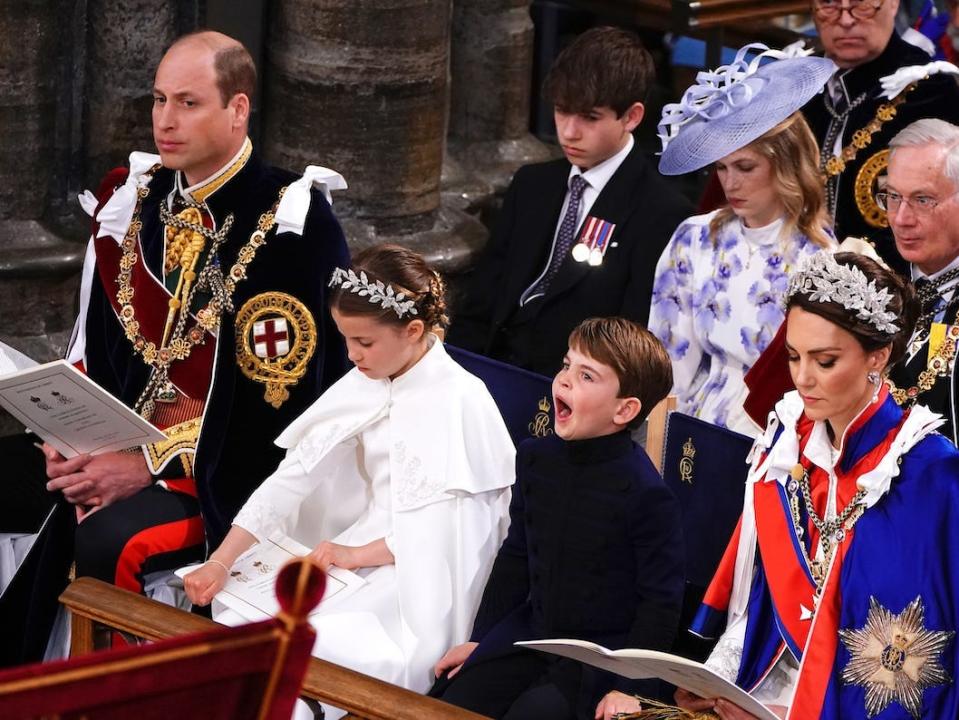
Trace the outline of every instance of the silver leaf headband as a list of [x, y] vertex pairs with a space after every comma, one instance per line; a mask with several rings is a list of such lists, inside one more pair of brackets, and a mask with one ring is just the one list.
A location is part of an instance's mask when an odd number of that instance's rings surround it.
[[366, 297], [371, 304], [379, 305], [384, 309], [392, 309], [401, 320], [406, 314], [418, 315], [414, 299], [408, 299], [405, 292], [398, 292], [390, 285], [378, 280], [370, 281], [363, 270], [358, 274], [352, 269], [337, 268], [333, 271], [328, 287], [339, 287], [361, 297]]
[[856, 316], [880, 332], [893, 335], [901, 329], [896, 323], [899, 315], [887, 309], [893, 296], [887, 288], [879, 289], [874, 280], [869, 281], [859, 268], [837, 262], [831, 252], [822, 251], [811, 256], [790, 278], [785, 302], [798, 294], [808, 297], [811, 302], [834, 302], [854, 312]]
[[[657, 131], [663, 152], [682, 127], [698, 117], [708, 120], [716, 120], [725, 116], [737, 108], [749, 104], [754, 94], [753, 88], [745, 81], [758, 71], [763, 60], [769, 58], [777, 60], [804, 57], [812, 54], [812, 50], [805, 49], [802, 41], [798, 41], [780, 50], [771, 49], [760, 43], [751, 43], [739, 49], [732, 63], [713, 70], [700, 71], [696, 77], [696, 83], [687, 89], [678, 103], [670, 103], [665, 106]], [[750, 62], [745, 59], [750, 52], [759, 52]]]

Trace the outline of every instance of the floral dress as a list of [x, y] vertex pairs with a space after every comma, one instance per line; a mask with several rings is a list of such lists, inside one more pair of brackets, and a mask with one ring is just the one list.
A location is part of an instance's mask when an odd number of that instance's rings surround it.
[[742, 378], [775, 335], [784, 318], [783, 301], [790, 273], [803, 259], [820, 248], [799, 232], [783, 237], [783, 219], [759, 228], [748, 228], [737, 218], [725, 224], [714, 239], [710, 237], [709, 224], [715, 213], [688, 218], [677, 228], [657, 265], [648, 327], [664, 344], [670, 353], [679, 411], [751, 436], [758, 430], [742, 409], [747, 390]]

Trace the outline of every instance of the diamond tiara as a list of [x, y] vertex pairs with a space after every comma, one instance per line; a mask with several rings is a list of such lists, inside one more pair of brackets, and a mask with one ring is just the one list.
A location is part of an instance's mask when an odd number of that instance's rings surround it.
[[893, 335], [901, 329], [896, 323], [898, 314], [887, 309], [893, 297], [887, 288], [879, 289], [874, 280], [870, 281], [859, 268], [837, 262], [831, 252], [821, 251], [810, 257], [799, 270], [790, 277], [786, 298], [786, 302], [799, 293], [814, 302], [834, 302], [855, 313], [857, 317], [880, 332]]
[[385, 309], [392, 309], [401, 320], [407, 314], [414, 316], [418, 314], [414, 299], [407, 299], [406, 293], [402, 291], [397, 292], [392, 286], [379, 280], [370, 281], [364, 270], [357, 273], [351, 268], [337, 268], [333, 271], [328, 287], [338, 287], [365, 298], [372, 304], [378, 305]]

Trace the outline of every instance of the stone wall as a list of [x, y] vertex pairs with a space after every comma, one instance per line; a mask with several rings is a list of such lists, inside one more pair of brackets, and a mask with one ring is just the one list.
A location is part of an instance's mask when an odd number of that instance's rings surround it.
[[150, 110], [153, 72], [166, 46], [180, 33], [202, 26], [241, 34], [260, 64], [261, 92], [255, 103], [253, 138], [268, 160], [298, 172], [307, 164], [324, 164], [345, 174], [351, 188], [336, 197], [336, 211], [354, 249], [385, 241], [401, 242], [421, 252], [449, 274], [465, 270], [485, 241], [486, 230], [476, 217], [519, 164], [546, 156], [544, 149], [526, 133], [532, 39], [527, 0], [359, 0], [253, 0], [241, 4], [220, 0], [22, 0], [0, 3], [0, 32], [8, 41], [0, 44], [0, 339], [42, 361], [62, 356], [70, 337], [88, 225], [74, 198], [135, 151], [153, 149]]

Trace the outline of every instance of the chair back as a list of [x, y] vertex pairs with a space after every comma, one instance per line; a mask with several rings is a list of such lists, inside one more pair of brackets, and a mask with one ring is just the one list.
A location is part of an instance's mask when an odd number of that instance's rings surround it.
[[553, 415], [551, 387], [552, 379], [542, 375], [447, 344], [445, 350], [462, 367], [482, 380], [493, 398], [503, 418], [514, 444], [518, 445], [521, 441], [533, 437], [542, 437], [553, 433]]
[[274, 620], [233, 628], [223, 628], [142, 645], [98, 652], [51, 663], [29, 665], [0, 672], [0, 717], [10, 720], [55, 717], [64, 720], [118, 720], [128, 718], [140, 720], [200, 720], [285, 720], [291, 716], [309, 661], [316, 634], [305, 618], [319, 601], [325, 588], [325, 574], [309, 561], [297, 560], [286, 566], [279, 574], [276, 588], [282, 611]]
[[749, 437], [678, 412], [670, 412], [666, 420], [661, 472], [665, 481], [680, 502], [685, 543], [686, 585], [681, 622], [674, 653], [704, 661], [712, 645], [686, 633], [727, 546], [741, 514], [748, 468], [746, 459], [754, 441]]

